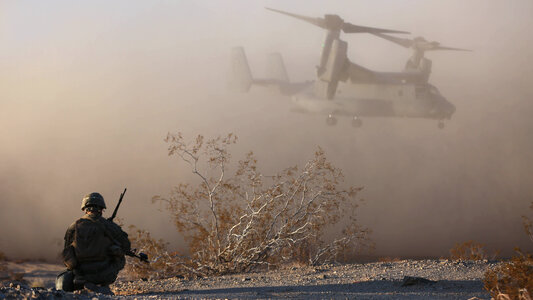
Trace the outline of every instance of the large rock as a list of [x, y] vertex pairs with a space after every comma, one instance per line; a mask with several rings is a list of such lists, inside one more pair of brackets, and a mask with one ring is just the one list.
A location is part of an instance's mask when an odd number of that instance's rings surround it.
[[417, 277], [405, 276], [403, 279], [402, 285], [400, 286], [409, 286], [423, 284], [429, 284], [436, 283], [436, 281], [429, 280], [421, 277]]

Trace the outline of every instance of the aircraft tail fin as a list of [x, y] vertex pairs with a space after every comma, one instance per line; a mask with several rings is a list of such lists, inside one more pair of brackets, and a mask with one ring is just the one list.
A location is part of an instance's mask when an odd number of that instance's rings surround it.
[[272, 79], [280, 83], [289, 83], [289, 77], [284, 64], [283, 59], [280, 53], [271, 53], [267, 59], [267, 78]]
[[231, 59], [230, 74], [229, 89], [240, 92], [248, 92], [254, 80], [253, 79], [251, 71], [243, 47], [236, 47], [231, 50]]
[[272, 53], [267, 58], [267, 66], [268, 78], [253, 78], [243, 47], [236, 47], [231, 50], [231, 64], [228, 87], [233, 91], [240, 92], [248, 92], [252, 85], [275, 89], [285, 95], [291, 95], [307, 86], [308, 82], [302, 83], [290, 83], [288, 75], [282, 57], [279, 53]]

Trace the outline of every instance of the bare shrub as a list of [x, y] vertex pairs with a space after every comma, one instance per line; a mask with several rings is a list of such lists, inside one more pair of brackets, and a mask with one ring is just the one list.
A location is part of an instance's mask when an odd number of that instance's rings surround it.
[[[485, 245], [476, 242], [472, 240], [461, 243], [456, 243], [455, 247], [450, 250], [450, 258], [453, 260], [482, 260], [489, 259], [489, 256], [484, 247]], [[495, 258], [499, 253], [497, 250], [490, 258]]]
[[[533, 255], [529, 253], [524, 254], [520, 249], [515, 248], [517, 255], [513, 256], [509, 262], [505, 263], [494, 269], [486, 271], [484, 278], [484, 286], [494, 299], [518, 299], [531, 300], [530, 296], [533, 289]], [[522, 216], [524, 230], [533, 242], [533, 233], [532, 235], [533, 224], [530, 218], [526, 216]], [[533, 210], [533, 201], [530, 206], [530, 209]]]
[[[533, 240], [533, 222], [530, 218], [526, 216], [522, 216], [523, 224], [524, 229], [526, 233], [529, 237], [532, 242]], [[533, 210], [533, 201], [530, 206], [530, 210]]]
[[149, 263], [141, 262], [139, 259], [131, 257], [127, 257], [127, 263], [124, 270], [124, 275], [129, 279], [158, 279], [171, 277], [186, 273], [182, 266], [184, 262], [180, 261], [180, 256], [175, 252], [171, 253], [168, 249], [168, 244], [161, 239], [156, 239], [152, 237], [148, 231], [138, 228], [131, 224], [128, 228], [128, 234], [133, 248], [137, 249], [141, 252], [149, 254]]
[[402, 259], [398, 257], [379, 257], [378, 260], [380, 262], [387, 263], [398, 262], [402, 261]]
[[484, 286], [486, 290], [490, 292], [491, 296], [495, 299], [501, 298], [506, 296], [510, 299], [531, 299], [529, 292], [533, 290], [533, 256], [530, 254], [524, 254], [518, 249], [516, 249], [518, 255], [513, 256], [510, 261], [492, 270], [488, 270], [485, 274], [484, 279]]
[[[369, 230], [358, 225], [355, 214], [359, 204], [356, 195], [360, 188], [342, 188], [343, 178], [342, 172], [328, 161], [323, 151], [319, 148], [312, 159], [300, 170], [297, 166], [289, 167], [272, 176], [265, 175], [258, 170], [256, 157], [250, 152], [234, 166], [230, 176], [230, 155], [228, 148], [237, 142], [237, 137], [232, 134], [207, 140], [201, 134], [191, 143], [187, 143], [182, 134], [168, 134], [167, 139], [169, 156], [177, 156], [189, 165], [199, 181], [198, 185], [182, 183], [173, 188], [169, 197], [154, 196], [153, 201], [163, 203], [169, 211], [177, 229], [186, 238], [191, 256], [188, 266], [201, 274], [218, 274], [248, 271], [260, 266], [273, 267], [286, 262], [304, 261], [313, 265], [336, 260], [342, 253], [358, 251], [368, 243]], [[339, 234], [331, 234], [341, 224], [345, 225]]]

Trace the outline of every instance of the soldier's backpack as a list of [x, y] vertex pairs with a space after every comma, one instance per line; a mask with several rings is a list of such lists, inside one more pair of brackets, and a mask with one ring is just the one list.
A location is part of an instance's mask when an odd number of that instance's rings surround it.
[[106, 232], [105, 227], [96, 220], [84, 217], [75, 222], [75, 231], [73, 244], [75, 251], [76, 257], [79, 263], [90, 261], [104, 261], [109, 257], [108, 250], [113, 243]]

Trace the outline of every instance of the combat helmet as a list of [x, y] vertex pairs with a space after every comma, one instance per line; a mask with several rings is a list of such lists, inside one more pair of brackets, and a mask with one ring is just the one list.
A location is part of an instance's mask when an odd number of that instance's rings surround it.
[[101, 209], [105, 209], [106, 207], [103, 196], [96, 192], [92, 192], [94, 193], [87, 194], [82, 200], [81, 210], [83, 210], [88, 206], [97, 206], [103, 208]]

